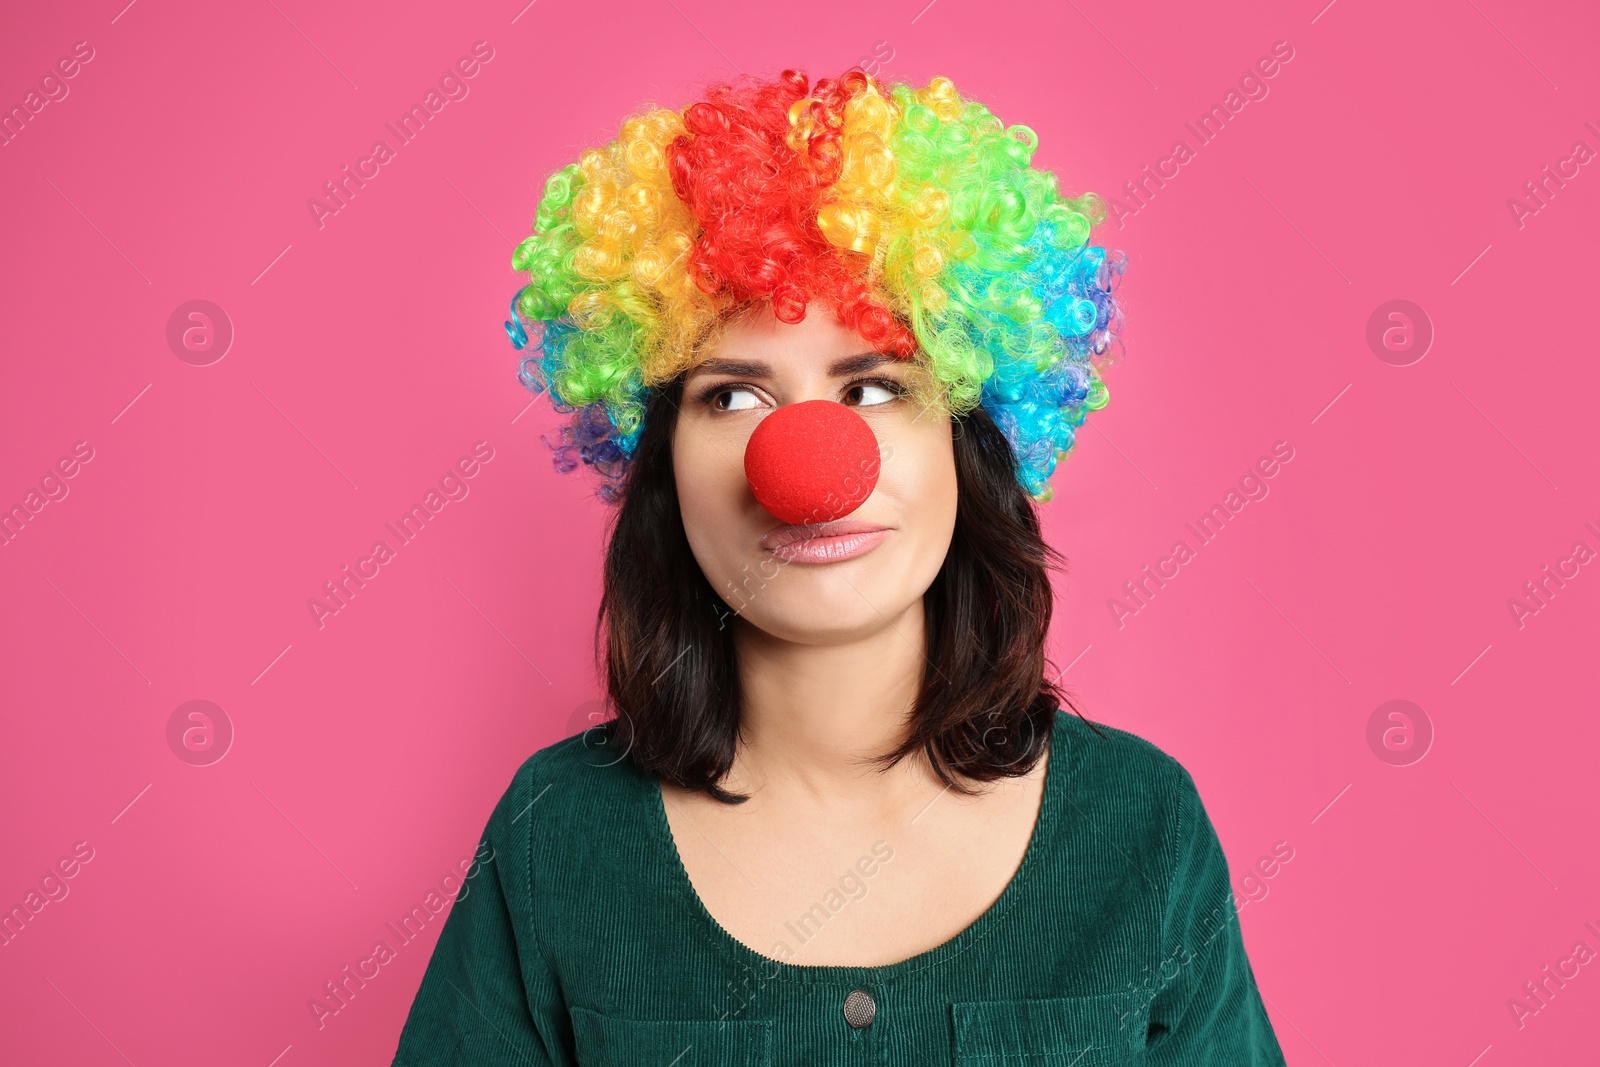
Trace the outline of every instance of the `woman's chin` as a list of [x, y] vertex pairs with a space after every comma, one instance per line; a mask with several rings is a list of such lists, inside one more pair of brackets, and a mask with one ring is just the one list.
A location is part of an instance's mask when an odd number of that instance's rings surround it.
[[789, 598], [789, 603], [768, 602], [761, 611], [747, 610], [741, 614], [745, 622], [769, 638], [801, 645], [824, 645], [853, 643], [888, 627], [891, 614], [887, 612], [881, 614], [859, 595], [845, 587], [850, 597]]

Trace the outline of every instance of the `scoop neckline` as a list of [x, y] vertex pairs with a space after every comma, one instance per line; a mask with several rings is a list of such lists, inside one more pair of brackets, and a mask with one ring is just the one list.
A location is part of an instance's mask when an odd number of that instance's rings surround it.
[[1039, 809], [1020, 864], [997, 898], [966, 927], [940, 944], [898, 961], [884, 965], [790, 964], [749, 947], [726, 930], [704, 904], [687, 873], [669, 824], [659, 775], [649, 776], [647, 790], [652, 800], [650, 826], [657, 848], [664, 854], [672, 889], [686, 900], [692, 913], [722, 949], [749, 966], [762, 968], [762, 975], [775, 965], [778, 969], [767, 980], [813, 983], [831, 982], [884, 983], [951, 960], [994, 931], [1015, 903], [1055, 828], [1062, 774], [1054, 744], [1062, 710], [1055, 709]]

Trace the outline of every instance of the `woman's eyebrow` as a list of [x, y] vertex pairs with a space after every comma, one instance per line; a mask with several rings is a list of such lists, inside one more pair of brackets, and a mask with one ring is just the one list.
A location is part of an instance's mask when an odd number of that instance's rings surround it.
[[[750, 378], [765, 378], [771, 376], [771, 367], [767, 362], [725, 360], [712, 358], [698, 365], [692, 373], [721, 373]], [[861, 372], [886, 363], [904, 361], [889, 353], [881, 352], [867, 352], [839, 358], [829, 365], [829, 374], [833, 377], [842, 377]]]

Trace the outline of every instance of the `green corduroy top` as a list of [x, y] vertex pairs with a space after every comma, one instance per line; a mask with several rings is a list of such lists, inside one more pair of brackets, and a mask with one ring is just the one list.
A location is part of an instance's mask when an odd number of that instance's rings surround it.
[[488, 820], [484, 836], [493, 853], [453, 903], [400, 1037], [394, 1067], [571, 1067], [830, 1067], [834, 1065], [1043, 1067], [1265, 1067], [1284, 1063], [1243, 946], [1225, 857], [1188, 771], [1154, 744], [1056, 709], [1039, 815], [1019, 869], [995, 902], [962, 932], [935, 948], [885, 966], [795, 965], [755, 952], [722, 929], [700, 901], [678, 857], [656, 776], [638, 771], [612, 744], [609, 724], [552, 744], [524, 761]]

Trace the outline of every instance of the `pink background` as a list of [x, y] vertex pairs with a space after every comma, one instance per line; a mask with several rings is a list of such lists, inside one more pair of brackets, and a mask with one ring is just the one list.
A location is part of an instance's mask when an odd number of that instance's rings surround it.
[[[919, 84], [937, 73], [1041, 137], [1035, 163], [1137, 210], [1094, 236], [1129, 253], [1127, 355], [1044, 512], [1051, 540], [1069, 556], [1052, 651], [1088, 715], [1148, 736], [1192, 769], [1233, 864], [1248, 948], [1290, 1064], [1542, 1065], [1593, 1060], [1600, 966], [1586, 965], [1520, 1027], [1506, 1002], [1600, 928], [1595, 705], [1600, 578], [1586, 565], [1520, 626], [1507, 601], [1583, 542], [1600, 550], [1593, 321], [1600, 176], [1587, 164], [1520, 226], [1507, 201], [1600, 128], [1595, 7], [1569, 0], [1533, 12], [1506, 1], [1188, 5], [828, 2], [808, 8], [687, 0], [596, 9], [565, 0], [326, 6], [286, 0], [224, 5], [115, 0], [19, 8], [0, 37], [0, 105], [16, 106], [79, 40], [94, 56], [0, 153], [6, 219], [0, 403], [0, 505], [18, 504], [80, 440], [94, 456], [0, 553], [5, 655], [0, 906], [13, 907], [81, 840], [94, 856], [0, 954], [6, 1061], [85, 1064], [388, 1064], [443, 916], [319, 1029], [307, 1002], [475, 849], [483, 821], [524, 756], [576, 730], [597, 690], [590, 653], [604, 512], [584, 478], [556, 476], [538, 436], [561, 421], [521, 388], [500, 322], [518, 281], [508, 264], [548, 173], [609, 136], [638, 102], [680, 106], [705, 79], [796, 66], [821, 77], [862, 59]], [[320, 629], [306, 604], [481, 440], [494, 452], [458, 499]], [[479, 40], [494, 50], [468, 88], [320, 228], [306, 205]], [[1394, 298], [1419, 304], [1436, 335], [1421, 361], [1395, 367], [1368, 348], [1368, 317]], [[236, 733], [223, 760], [189, 766], [168, 746], [168, 719], [190, 699], [220, 705]], [[220, 305], [236, 334], [220, 361], [195, 367], [168, 347], [168, 317], [195, 298]], [[1368, 745], [1368, 718], [1392, 698], [1415, 702], [1435, 734], [1422, 760], [1393, 766]], [[1294, 458], [1203, 548], [1187, 528], [1281, 440]], [[1187, 129], [1281, 40], [1294, 54], [1208, 145]], [[1107, 603], [1182, 538], [1196, 555], [1121, 625]], [[1195, 154], [1143, 207], [1121, 190], [1182, 138]], [[1294, 854], [1269, 880], [1242, 879], [1280, 841]]]

